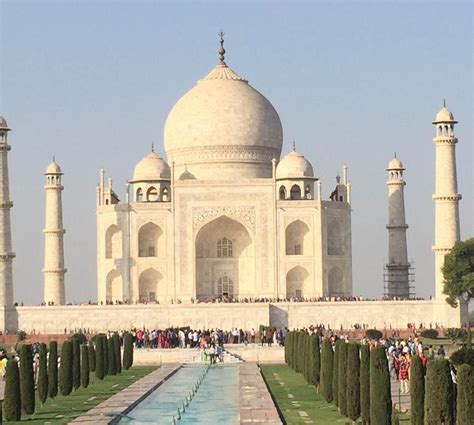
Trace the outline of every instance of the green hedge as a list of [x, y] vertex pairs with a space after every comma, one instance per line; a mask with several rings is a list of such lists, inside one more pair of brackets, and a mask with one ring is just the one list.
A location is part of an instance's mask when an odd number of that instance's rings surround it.
[[39, 366], [37, 387], [38, 393], [38, 397], [42, 404], [44, 404], [48, 396], [48, 381], [47, 358], [47, 348], [45, 343], [41, 343], [39, 349]]
[[119, 336], [116, 332], [113, 336], [113, 342], [115, 358], [115, 362], [116, 372], [120, 374], [122, 371], [122, 362], [121, 355], [120, 340]]
[[5, 419], [8, 421], [19, 421], [21, 418], [21, 401], [20, 378], [19, 370], [17, 361], [12, 359], [13, 360], [8, 360], [6, 368], [6, 380], [3, 407], [5, 415]]
[[450, 373], [450, 369], [448, 360], [440, 358], [428, 362], [427, 367], [425, 384], [424, 415], [424, 425], [451, 424], [454, 422], [453, 413], [453, 385]]
[[72, 378], [73, 384], [73, 389], [76, 390], [80, 387], [81, 379], [81, 341], [77, 338], [71, 338], [73, 358]]
[[108, 375], [115, 375], [117, 374], [116, 367], [116, 360], [114, 343], [113, 338], [109, 338], [107, 341], [108, 364]]
[[457, 371], [457, 422], [460, 424], [466, 424], [471, 423], [468, 421], [474, 421], [474, 368], [469, 365], [465, 364], [459, 367]]
[[123, 361], [123, 365], [124, 369], [128, 370], [133, 364], [133, 338], [131, 334], [130, 333], [126, 333], [124, 337], [124, 346]]
[[56, 341], [51, 341], [50, 343], [48, 363], [48, 396], [53, 399], [57, 396], [58, 392], [58, 345]]
[[95, 372], [96, 368], [96, 355], [94, 345], [91, 341], [88, 346], [89, 362], [89, 368], [90, 372]]
[[104, 376], [107, 376], [109, 372], [109, 363], [108, 344], [108, 340], [106, 335], [103, 335], [101, 339], [103, 347], [104, 359]]
[[424, 409], [425, 377], [424, 368], [421, 359], [417, 354], [412, 359], [410, 374], [411, 417], [411, 425], [424, 425]]
[[89, 354], [89, 350], [87, 345], [83, 344], [81, 350], [81, 358], [82, 362], [81, 367], [81, 385], [83, 388], [87, 388], [89, 384], [90, 376]]
[[35, 387], [33, 367], [32, 345], [26, 344], [20, 346], [20, 381], [21, 405], [22, 413], [29, 414], [33, 414], [35, 409]]
[[347, 390], [346, 394], [347, 410], [347, 416], [355, 422], [360, 417], [360, 368], [359, 345], [355, 343], [349, 343], [347, 349]]
[[375, 347], [370, 354], [370, 423], [378, 425], [391, 425], [391, 418], [392, 406], [391, 395], [390, 378], [388, 368], [388, 363], [385, 350], [383, 347]]
[[73, 354], [72, 343], [69, 341], [64, 341], [61, 351], [61, 355], [59, 373], [59, 383], [60, 391], [63, 396], [69, 395], [72, 391], [73, 385]]
[[339, 358], [340, 348], [342, 341], [338, 340], [335, 345], [334, 354], [333, 368], [332, 385], [333, 404], [338, 407], [338, 384], [339, 374], [338, 370]]
[[103, 335], [97, 335], [95, 339], [95, 343], [96, 347], [95, 352], [96, 356], [95, 357], [95, 375], [98, 379], [103, 380], [105, 375], [104, 368], [105, 370], [105, 366], [104, 355], [105, 357], [103, 339], [106, 337]]
[[320, 380], [320, 391], [323, 398], [328, 402], [332, 402], [333, 398], [332, 386], [333, 374], [334, 364], [333, 366], [334, 358], [334, 353], [331, 345], [329, 341], [324, 340], [321, 346], [321, 357]]
[[348, 345], [345, 341], [341, 341], [339, 352], [338, 367], [338, 403], [339, 409], [342, 415], [347, 416], [347, 363]]
[[364, 424], [370, 424], [370, 351], [368, 345], [362, 345], [360, 348], [360, 399], [361, 419]]

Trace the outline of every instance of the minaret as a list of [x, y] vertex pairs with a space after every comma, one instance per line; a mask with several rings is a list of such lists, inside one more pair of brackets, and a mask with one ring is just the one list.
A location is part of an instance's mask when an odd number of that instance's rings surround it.
[[8, 161], [8, 153], [12, 147], [7, 143], [8, 133], [10, 130], [5, 119], [0, 116], [0, 306], [13, 305], [13, 284], [12, 261], [15, 255], [12, 251], [11, 229], [10, 210], [14, 204], [10, 201], [9, 186]]
[[410, 297], [409, 276], [409, 271], [410, 265], [408, 261], [407, 248], [406, 233], [408, 226], [405, 220], [404, 189], [405, 183], [403, 176], [404, 169], [402, 164], [395, 154], [395, 158], [390, 161], [387, 169], [388, 175], [387, 185], [389, 198], [388, 203], [388, 223], [386, 227], [388, 231], [388, 262], [386, 266], [387, 273], [386, 278], [387, 285], [386, 294], [389, 298], [401, 298], [406, 299]]
[[444, 264], [445, 255], [448, 253], [456, 241], [460, 239], [459, 210], [459, 202], [461, 195], [457, 193], [457, 180], [455, 150], [455, 146], [458, 141], [454, 134], [454, 124], [457, 124], [452, 113], [448, 110], [444, 104], [443, 108], [438, 112], [433, 123], [435, 126], [436, 134], [433, 140], [436, 152], [435, 185], [435, 193], [432, 198], [435, 204], [435, 244], [432, 248], [435, 254], [435, 296], [438, 300], [443, 298], [444, 277], [441, 269]]
[[64, 277], [67, 270], [64, 267], [64, 252], [63, 241], [65, 230], [63, 229], [62, 208], [62, 197], [61, 193], [63, 189], [61, 182], [62, 171], [58, 164], [54, 160], [47, 168], [45, 173], [46, 179], [45, 192], [46, 196], [45, 219], [45, 225], [44, 234], [45, 238], [44, 265], [44, 303], [47, 305], [65, 305], [65, 290]]

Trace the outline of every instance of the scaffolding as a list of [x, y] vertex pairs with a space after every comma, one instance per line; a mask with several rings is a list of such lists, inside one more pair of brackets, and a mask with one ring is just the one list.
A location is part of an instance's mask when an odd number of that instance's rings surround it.
[[383, 269], [384, 297], [390, 299], [415, 299], [415, 272], [414, 261], [411, 259], [408, 263], [408, 268], [406, 265], [384, 264]]

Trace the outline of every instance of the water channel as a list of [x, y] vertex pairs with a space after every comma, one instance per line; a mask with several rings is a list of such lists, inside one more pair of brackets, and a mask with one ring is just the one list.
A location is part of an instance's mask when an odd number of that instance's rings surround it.
[[127, 418], [122, 418], [121, 423], [140, 424], [145, 423], [182, 425], [187, 424], [210, 424], [233, 425], [238, 423], [239, 395], [239, 369], [237, 365], [227, 364], [209, 366], [200, 364], [190, 364], [183, 367], [127, 414]]

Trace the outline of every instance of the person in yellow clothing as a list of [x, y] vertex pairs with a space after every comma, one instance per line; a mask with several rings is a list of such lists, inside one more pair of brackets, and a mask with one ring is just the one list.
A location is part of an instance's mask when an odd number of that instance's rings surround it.
[[0, 379], [4, 380], [5, 379], [7, 360], [8, 362], [6, 354], [3, 352], [1, 352], [0, 355]]

